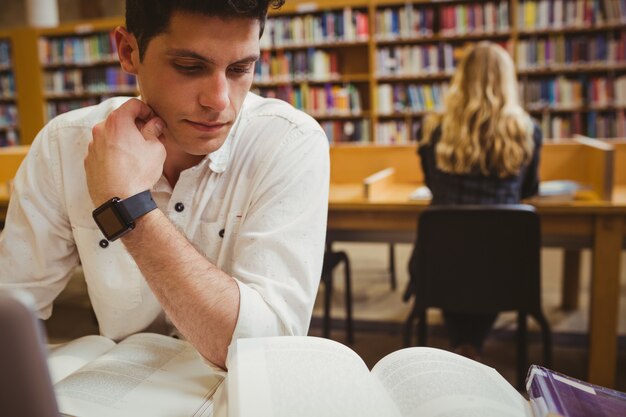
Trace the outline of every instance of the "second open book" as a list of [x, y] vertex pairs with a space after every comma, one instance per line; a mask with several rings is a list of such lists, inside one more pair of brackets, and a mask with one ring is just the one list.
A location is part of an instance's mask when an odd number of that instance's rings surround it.
[[496, 370], [480, 363], [444, 350], [425, 347], [408, 348], [391, 353], [379, 361], [370, 372], [360, 357], [348, 347], [330, 340], [314, 337], [275, 337], [271, 338], [241, 339], [234, 342], [229, 353], [228, 400], [230, 417], [309, 417], [337, 417], [341, 416], [378, 417], [459, 417], [463, 416], [498, 417], [529, 417], [558, 416], [573, 417], [589, 415], [589, 410], [603, 410], [603, 416], [626, 416], [626, 394], [591, 385], [537, 366], [532, 365], [527, 382], [531, 403], [518, 393]]

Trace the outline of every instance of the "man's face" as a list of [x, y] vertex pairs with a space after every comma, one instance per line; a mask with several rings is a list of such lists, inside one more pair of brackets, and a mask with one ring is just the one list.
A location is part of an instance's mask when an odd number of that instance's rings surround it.
[[218, 17], [209, 17], [199, 14], [176, 12], [172, 16], [167, 30], [153, 38], [149, 43], [141, 63], [137, 53], [132, 53], [142, 98], [166, 123], [165, 137], [168, 154], [172, 151], [181, 155], [207, 155], [222, 146], [234, 122], [252, 83], [255, 63], [259, 56], [259, 20], [242, 18], [224, 20]]

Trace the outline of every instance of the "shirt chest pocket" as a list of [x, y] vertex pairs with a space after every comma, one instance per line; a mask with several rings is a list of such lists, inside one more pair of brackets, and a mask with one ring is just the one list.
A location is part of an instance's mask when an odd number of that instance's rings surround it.
[[75, 227], [74, 234], [90, 296], [97, 298], [97, 303], [121, 309], [134, 309], [141, 301], [141, 283], [143, 279], [138, 267], [123, 245], [121, 241], [109, 242], [103, 237], [101, 232], [96, 228]]
[[241, 214], [238, 212], [233, 212], [215, 222], [202, 222], [200, 225], [200, 242], [198, 242], [198, 247], [210, 262], [229, 273], [233, 255], [234, 245], [237, 240], [241, 221]]

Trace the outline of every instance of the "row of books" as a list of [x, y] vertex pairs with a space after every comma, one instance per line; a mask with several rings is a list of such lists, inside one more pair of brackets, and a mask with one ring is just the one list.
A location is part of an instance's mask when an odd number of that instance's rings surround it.
[[10, 67], [12, 62], [11, 55], [11, 45], [9, 41], [7, 40], [1, 40], [0, 38], [0, 67]]
[[16, 106], [12, 104], [0, 104], [0, 127], [3, 128], [16, 126], [19, 123], [18, 118], [18, 114]]
[[478, 2], [471, 4], [448, 5], [440, 7], [439, 24], [439, 31], [443, 36], [457, 35], [461, 35], [469, 33], [492, 33], [505, 32], [509, 30], [509, 1], [489, 2]]
[[438, 74], [444, 73], [451, 74], [454, 70], [460, 46], [447, 43], [439, 43], [430, 45], [405, 45], [390, 47], [377, 48], [376, 53], [376, 74], [381, 77], [396, 76], [414, 76]]
[[591, 27], [617, 23], [626, 22], [626, 0], [521, 0], [518, 4], [518, 28], [522, 30], [534, 30]]
[[48, 120], [50, 120], [60, 114], [73, 110], [97, 104], [101, 101], [98, 98], [92, 97], [90, 98], [69, 100], [57, 101], [48, 101], [46, 104], [46, 113]]
[[411, 84], [407, 85], [403, 84], [380, 84], [377, 86], [378, 108], [378, 114], [383, 115], [426, 112], [433, 111], [441, 111], [443, 108], [443, 99], [448, 89], [448, 83], [434, 83], [430, 84]]
[[0, 73], [0, 98], [13, 98], [15, 95], [15, 80], [12, 72], [6, 73]]
[[[613, 85], [610, 84], [611, 79], [607, 79], [606, 83], [607, 83], [606, 89], [608, 97], [608, 104], [611, 104], [611, 99], [613, 100], [613, 104], [621, 107], [626, 105], [626, 76], [622, 76], [614, 80]], [[602, 79], [593, 79], [598, 84], [597, 88], [592, 87], [591, 90], [590, 95], [592, 102], [601, 101], [599, 97], [596, 101], [596, 97], [600, 95], [600, 93], [596, 93], [596, 90], [601, 91], [602, 87], [600, 84]]]
[[519, 39], [515, 47], [517, 68], [521, 70], [531, 69], [546, 68], [557, 66], [574, 66], [583, 63], [598, 65], [608, 65], [626, 61], [626, 32], [621, 32], [617, 40], [611, 35], [601, 34], [593, 36], [580, 36], [566, 37], [561, 35], [553, 36], [543, 39]]
[[64, 65], [83, 64], [87, 65], [102, 62], [117, 61], [117, 55], [114, 37], [112, 33], [108, 32], [103, 32], [84, 36], [52, 37], [53, 38], [40, 37], [38, 41], [38, 49], [40, 62], [45, 65]]
[[341, 10], [331, 11], [325, 11], [315, 14], [298, 15], [286, 17], [269, 17], [266, 22], [264, 32], [260, 42], [262, 49], [298, 46], [305, 47], [315, 44], [322, 44], [340, 41], [351, 42], [368, 40], [369, 34], [369, 23], [367, 10], [354, 10], [350, 7], [346, 7]]
[[586, 135], [593, 138], [601, 138], [622, 137], [626, 136], [626, 118], [624, 110], [613, 113], [589, 112], [587, 115], [587, 130]]
[[576, 109], [580, 108], [584, 102], [584, 98], [583, 94], [584, 88], [583, 81], [577, 79], [571, 80], [561, 76], [554, 79], [540, 80], [529, 80], [520, 84], [521, 96], [525, 107], [529, 110], [541, 109], [545, 108]]
[[407, 39], [430, 36], [434, 33], [434, 8], [418, 7], [410, 3], [408, 3], [401, 7], [378, 9], [375, 16], [375, 35], [377, 40], [386, 40]]
[[260, 83], [283, 82], [299, 82], [309, 80], [325, 81], [340, 78], [339, 61], [339, 54], [335, 51], [328, 52], [320, 49], [310, 48], [306, 50], [290, 51], [271, 51], [267, 50], [263, 51], [259, 60], [255, 66], [255, 82]]
[[118, 67], [92, 67], [80, 69], [63, 69], [44, 72], [44, 89], [47, 94], [58, 94], [73, 93], [78, 94], [86, 92], [93, 93], [102, 93], [133, 90], [136, 89], [136, 83], [135, 76], [124, 72]]
[[379, 121], [375, 129], [375, 140], [376, 144], [385, 145], [405, 144], [416, 141], [417, 135], [421, 128], [421, 120], [415, 120], [409, 123], [403, 121], [389, 120], [387, 121]]
[[0, 131], [0, 147], [14, 146], [19, 144], [19, 135], [17, 131], [13, 129], [6, 130]]
[[256, 93], [264, 97], [277, 98], [285, 101], [315, 117], [358, 115], [362, 114], [361, 94], [357, 88], [352, 84], [349, 83], [345, 85], [337, 85], [327, 84], [323, 86], [310, 86], [306, 84], [299, 86], [286, 85], [275, 88], [263, 88], [255, 89]]
[[544, 137], [552, 139], [565, 138], [569, 138], [576, 134], [581, 134], [589, 137], [596, 138], [624, 137], [626, 134], [626, 112], [622, 110], [615, 113], [590, 112], [585, 114], [581, 113], [575, 113], [568, 115], [553, 115], [543, 114], [540, 120], [540, 126]]
[[343, 120], [323, 121], [320, 123], [328, 139], [331, 144], [352, 142], [353, 143], [370, 143], [370, 122], [366, 119], [360, 119], [358, 120]]

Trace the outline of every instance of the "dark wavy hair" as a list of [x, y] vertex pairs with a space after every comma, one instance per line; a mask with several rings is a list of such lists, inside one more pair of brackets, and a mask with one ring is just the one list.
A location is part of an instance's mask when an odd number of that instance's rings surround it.
[[280, 8], [286, 0], [126, 0], [126, 29], [135, 36], [138, 42], [140, 58], [142, 61], [150, 40], [167, 29], [172, 14], [177, 11], [195, 13], [226, 18], [234, 18], [241, 17], [258, 19], [260, 23], [260, 37], [263, 32], [267, 13], [270, 6], [275, 9]]

